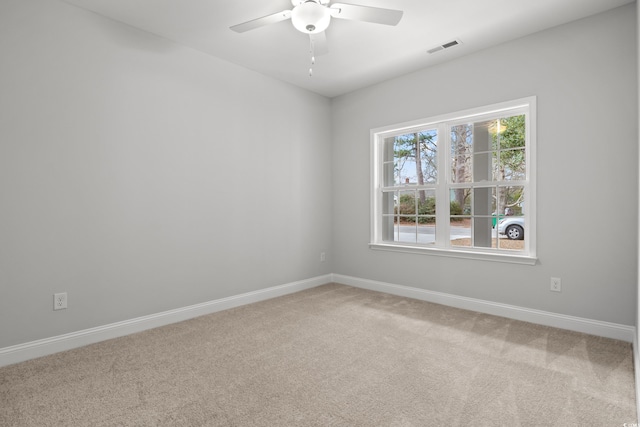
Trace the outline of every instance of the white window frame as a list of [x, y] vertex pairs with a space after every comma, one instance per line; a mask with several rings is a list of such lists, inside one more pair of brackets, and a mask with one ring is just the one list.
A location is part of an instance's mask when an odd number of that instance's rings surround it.
[[[536, 253], [536, 120], [536, 96], [524, 98], [413, 121], [372, 129], [370, 133], [371, 139], [371, 218], [370, 249], [424, 254], [533, 265], [537, 262]], [[456, 185], [450, 183], [450, 132], [453, 125], [472, 121], [481, 121], [488, 117], [494, 117], [502, 113], [525, 114], [525, 126], [526, 138], [525, 147], [526, 179], [512, 184], [525, 187], [524, 215], [525, 221], [525, 248], [521, 251], [510, 251], [502, 249], [454, 246], [450, 244], [449, 203], [436, 203], [436, 243], [428, 245], [383, 240], [383, 183], [384, 139], [426, 129], [438, 129], [438, 182], [435, 187], [436, 200], [450, 200], [450, 189]], [[433, 184], [425, 187], [434, 188]]]

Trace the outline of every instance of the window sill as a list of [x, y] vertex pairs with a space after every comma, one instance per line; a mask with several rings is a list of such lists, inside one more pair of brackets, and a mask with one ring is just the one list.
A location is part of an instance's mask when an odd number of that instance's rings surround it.
[[535, 265], [538, 259], [534, 256], [505, 253], [483, 252], [471, 249], [446, 249], [422, 247], [388, 243], [370, 243], [369, 247], [374, 250], [384, 250], [388, 251], [428, 255], [468, 259], [487, 261], [508, 263], [528, 265]]

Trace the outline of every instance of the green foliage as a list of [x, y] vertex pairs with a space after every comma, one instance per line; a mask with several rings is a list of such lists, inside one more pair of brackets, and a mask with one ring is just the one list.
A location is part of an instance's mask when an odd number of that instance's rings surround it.
[[500, 158], [497, 172], [499, 180], [510, 179], [523, 179], [525, 171], [525, 152], [524, 150], [526, 137], [525, 116], [523, 115], [500, 118], [500, 131], [492, 133], [492, 144], [494, 150], [500, 150]]
[[457, 201], [453, 200], [450, 203], [450, 215], [462, 215], [463, 213], [463, 209]]
[[395, 209], [395, 213], [401, 215], [408, 215], [412, 216], [416, 214], [416, 209], [415, 196], [408, 194], [402, 194], [400, 196], [398, 204]]
[[[518, 115], [500, 119], [500, 123], [501, 129], [505, 129], [498, 135], [500, 136], [499, 141], [501, 150], [517, 148], [523, 148], [525, 145], [525, 115]], [[494, 140], [497, 135], [494, 135]]]
[[[402, 194], [399, 199], [399, 202], [395, 209], [395, 214], [402, 216], [402, 220], [406, 222], [414, 222], [416, 215], [416, 206], [418, 218], [417, 222], [421, 224], [431, 223], [435, 223], [436, 205], [436, 201], [434, 197], [428, 197], [423, 204], [418, 199], [416, 204], [416, 198], [410, 194]], [[462, 215], [462, 209], [456, 201], [451, 201], [450, 206], [450, 215]]]

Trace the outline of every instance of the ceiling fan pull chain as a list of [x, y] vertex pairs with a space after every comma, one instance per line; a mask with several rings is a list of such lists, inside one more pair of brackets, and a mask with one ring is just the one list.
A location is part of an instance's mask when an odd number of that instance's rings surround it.
[[314, 41], [310, 36], [310, 49], [311, 61], [311, 65], [314, 65], [315, 63], [315, 45]]
[[313, 74], [313, 65], [315, 65], [314, 43], [314, 41], [312, 37], [310, 37], [310, 51], [311, 61], [310, 59], [311, 65], [309, 69], [309, 76], [311, 77]]

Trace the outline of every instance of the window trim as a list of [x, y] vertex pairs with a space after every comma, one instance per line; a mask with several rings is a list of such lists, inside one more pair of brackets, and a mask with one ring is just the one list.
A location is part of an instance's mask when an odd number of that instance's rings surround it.
[[[369, 248], [376, 250], [385, 250], [406, 253], [420, 254], [533, 265], [537, 263], [536, 250], [536, 145], [537, 109], [535, 96], [523, 98], [436, 116], [377, 128], [370, 130], [371, 151], [370, 156], [370, 237]], [[382, 196], [383, 170], [382, 166], [384, 139], [428, 128], [437, 128], [439, 132], [448, 132], [455, 123], [473, 120], [481, 120], [486, 116], [492, 116], [517, 109], [526, 109], [526, 136], [528, 143], [525, 151], [527, 195], [525, 202], [528, 224], [524, 231], [529, 251], [520, 252], [472, 247], [429, 247], [403, 242], [382, 241]], [[438, 182], [436, 191], [449, 192], [450, 187], [448, 166], [450, 159], [448, 146], [444, 153], [438, 156]], [[443, 220], [447, 223], [447, 212], [440, 210], [440, 215], [436, 212], [437, 222]], [[439, 239], [436, 244], [443, 241]]]

